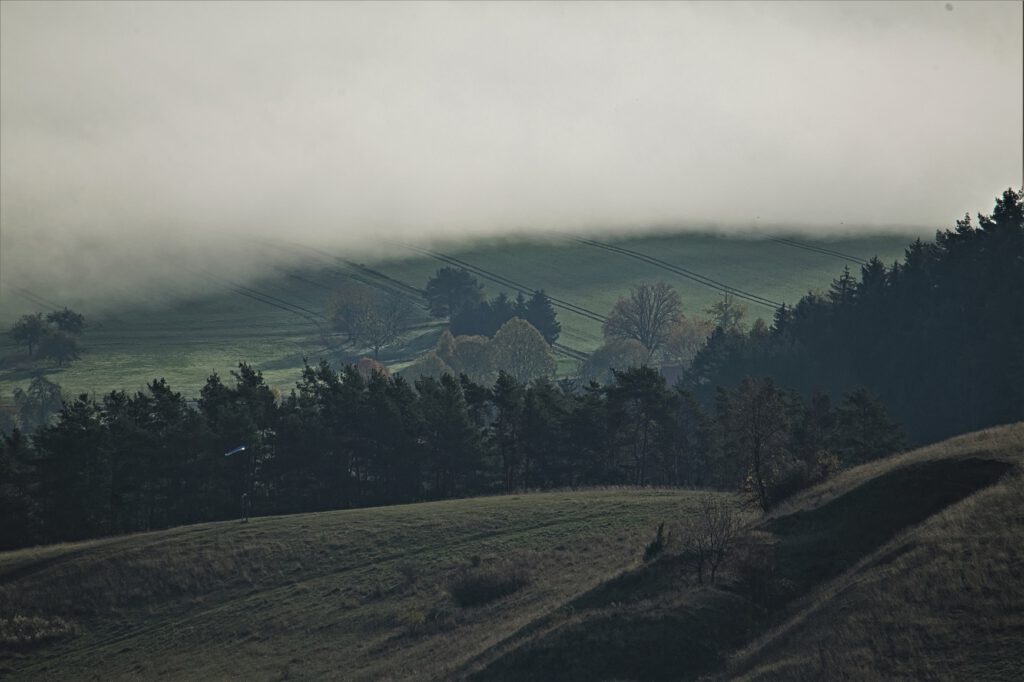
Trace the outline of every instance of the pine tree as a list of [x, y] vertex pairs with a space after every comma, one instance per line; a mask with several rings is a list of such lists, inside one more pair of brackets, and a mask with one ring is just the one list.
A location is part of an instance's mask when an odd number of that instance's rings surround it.
[[561, 326], [557, 319], [556, 313], [550, 300], [542, 289], [534, 292], [528, 303], [524, 307], [524, 318], [539, 331], [549, 344], [553, 344], [559, 337], [561, 330]]

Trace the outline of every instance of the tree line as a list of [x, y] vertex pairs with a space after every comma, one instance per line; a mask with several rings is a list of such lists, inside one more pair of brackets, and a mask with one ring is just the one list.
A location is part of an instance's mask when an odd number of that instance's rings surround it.
[[903, 261], [887, 266], [874, 257], [860, 268], [859, 277], [846, 269], [824, 293], [809, 293], [793, 306], [780, 306], [771, 324], [756, 323], [749, 329], [718, 326], [695, 358], [683, 382], [705, 403], [713, 400], [718, 386], [735, 386], [746, 376], [769, 376], [808, 395], [816, 389], [837, 396], [858, 386], [867, 386], [890, 406], [914, 443], [932, 442], [955, 434], [1024, 419], [1024, 192], [1008, 188], [996, 202], [992, 215], [979, 214], [976, 225], [968, 214], [951, 230], [938, 230], [934, 242], [915, 241], [906, 249]]
[[[5, 520], [0, 546], [11, 547], [233, 517], [243, 493], [255, 502], [255, 513], [314, 511], [517, 490], [598, 485], [678, 485], [747, 490], [763, 510], [843, 467], [903, 448], [904, 439], [885, 404], [917, 443], [1024, 417], [1024, 211], [1022, 193], [1006, 190], [991, 215], [957, 221], [956, 229], [937, 232], [935, 243], [914, 242], [901, 262], [887, 267], [876, 259], [837, 278], [827, 293], [810, 293], [793, 306], [781, 306], [770, 325], [759, 319], [746, 329], [741, 306], [727, 296], [707, 310], [712, 320], [684, 317], [675, 290], [658, 284], [636, 287], [613, 308], [603, 329], [608, 343], [586, 362], [579, 380], [554, 381], [550, 345], [535, 325], [514, 315], [489, 336], [443, 334], [437, 348], [397, 377], [369, 358], [336, 372], [329, 364], [307, 365], [296, 388], [286, 397], [267, 386], [259, 372], [243, 364], [228, 383], [213, 374], [193, 406], [160, 379], [138, 394], [118, 392], [66, 401], [54, 421], [40, 405], [54, 403], [54, 386], [36, 381], [15, 397], [22, 430], [9, 429], [0, 442], [0, 510]], [[427, 286], [432, 313], [454, 317], [484, 302], [480, 286], [466, 271], [444, 268]], [[679, 383], [671, 387], [652, 364], [693, 357]]]
[[[553, 305], [543, 290], [535, 291], [528, 298], [521, 292], [513, 300], [503, 291], [489, 301], [485, 298], [482, 285], [465, 269], [447, 266], [437, 270], [428, 280], [422, 293], [424, 305], [432, 317], [448, 319], [450, 332], [456, 336], [493, 338], [510, 320], [517, 318], [527, 322], [540, 333], [546, 343], [550, 345], [556, 341], [561, 331]], [[349, 282], [334, 289], [327, 302], [326, 317], [334, 330], [339, 332], [356, 348], [368, 349], [376, 360], [383, 349], [398, 343], [417, 315], [417, 307], [406, 293], [376, 288], [363, 284]]]
[[719, 394], [713, 410], [704, 410], [690, 391], [668, 387], [658, 371], [645, 366], [614, 373], [611, 383], [578, 385], [543, 378], [524, 383], [501, 371], [492, 385], [474, 383], [465, 375], [409, 379], [351, 365], [338, 371], [325, 362], [305, 366], [296, 388], [284, 397], [267, 385], [259, 372], [243, 363], [227, 382], [211, 374], [194, 406], [160, 379], [138, 393], [114, 391], [98, 399], [85, 395], [66, 401], [55, 419], [38, 427], [29, 437], [17, 429], [0, 437], [0, 512], [5, 520], [0, 547], [7, 548], [237, 517], [243, 493], [259, 514], [307, 512], [526, 490], [602, 485], [703, 486], [749, 490], [765, 510], [798, 488], [822, 479], [840, 466], [884, 455], [901, 447], [901, 434], [879, 402], [864, 392], [851, 393], [837, 408], [823, 395], [808, 402], [768, 380], [750, 380]]

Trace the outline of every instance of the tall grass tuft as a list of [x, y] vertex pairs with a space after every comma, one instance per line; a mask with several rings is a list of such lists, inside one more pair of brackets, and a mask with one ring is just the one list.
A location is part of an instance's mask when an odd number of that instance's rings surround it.
[[492, 602], [518, 591], [529, 583], [529, 576], [522, 566], [510, 563], [504, 563], [495, 566], [481, 567], [474, 567], [463, 569], [449, 582], [448, 591], [454, 601], [461, 607], [474, 607]]

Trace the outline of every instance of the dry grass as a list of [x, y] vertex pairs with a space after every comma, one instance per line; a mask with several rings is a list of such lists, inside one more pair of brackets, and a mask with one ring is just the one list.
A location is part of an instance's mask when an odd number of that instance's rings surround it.
[[698, 585], [686, 553], [677, 552], [619, 575], [525, 629], [522, 636], [463, 673], [480, 680], [698, 679], [711, 674], [724, 679], [832, 680], [843, 679], [1018, 679], [1024, 660], [1024, 485], [1019, 478], [1024, 456], [1023, 424], [969, 435], [852, 470], [798, 497], [790, 506], [751, 526], [724, 567], [720, 586]]
[[1018, 465], [1024, 463], [1024, 424], [1011, 424], [962, 435], [944, 441], [845, 470], [822, 484], [801, 492], [781, 504], [770, 513], [769, 518], [784, 516], [800, 510], [816, 508], [847, 493], [871, 479], [898, 468], [922, 462], [952, 459], [965, 459], [973, 457], [992, 458]]
[[[1016, 464], [1017, 472], [907, 529], [798, 603], [791, 615], [736, 655], [727, 678], [748, 680], [889, 679], [1018, 679], [1024, 667], [1024, 481], [1019, 468], [1024, 455], [1024, 424], [964, 436], [870, 468], [875, 477], [894, 466], [941, 458], [961, 459], [982, 454]], [[861, 482], [868, 472], [854, 469], [850, 477]], [[838, 488], [848, 489], [849, 481], [840, 481]]]
[[449, 582], [448, 591], [455, 603], [461, 607], [470, 607], [483, 605], [505, 597], [525, 587], [530, 581], [528, 570], [522, 561], [516, 562], [505, 561], [489, 566], [473, 566], [462, 569]]
[[[1024, 465], [1023, 424], [969, 435], [845, 472], [758, 523], [723, 568], [718, 586], [698, 586], [692, 565], [671, 540], [666, 555], [640, 566], [644, 546], [661, 521], [669, 528], [698, 509], [701, 493], [631, 489], [518, 495], [194, 526], [168, 531], [0, 554], [0, 611], [12, 625], [14, 613], [32, 646], [0, 650], [0, 675], [21, 679], [281, 679], [296, 678], [397, 679], [538, 679], [558, 670], [563, 678], [677, 679], [718, 672], [728, 679], [1013, 679], [1024, 666], [1024, 484], [1018, 474], [989, 485], [1004, 469]], [[531, 579], [496, 599], [465, 608], [449, 595], [454, 578], [519, 565]], [[765, 584], [763, 592], [749, 591], [751, 572]]]
[[[287, 678], [440, 679], [470, 658], [607, 578], [638, 562], [647, 529], [696, 507], [697, 495], [691, 492], [630, 490], [518, 495], [328, 513], [254, 519], [249, 523], [205, 524], [160, 532], [0, 554], [0, 612], [45, 619], [62, 618], [78, 630], [76, 636], [16, 654], [0, 652], [0, 675], [21, 679], [141, 678], [274, 680]], [[530, 582], [500, 599], [470, 608], [460, 607], [447, 592], [452, 580], [476, 556], [482, 569], [507, 564], [525, 567]]]

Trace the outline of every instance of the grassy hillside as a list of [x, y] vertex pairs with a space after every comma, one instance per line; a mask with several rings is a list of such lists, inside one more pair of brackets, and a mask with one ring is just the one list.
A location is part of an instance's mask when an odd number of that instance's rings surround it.
[[[730, 665], [729, 679], [760, 680], [876, 679], [880, 678], [1018, 680], [1024, 665], [1024, 475], [1024, 427], [1018, 425], [960, 437], [884, 464], [862, 467], [797, 502], [799, 506], [820, 509], [884, 476], [898, 471], [893, 464], [905, 467], [903, 471], [920, 472], [936, 462], [949, 464], [943, 479], [972, 487], [985, 462], [1012, 462], [1016, 469], [989, 487], [985, 487], [914, 525], [899, 531], [892, 540], [858, 558], [845, 572], [802, 598], [785, 618], [736, 655]], [[892, 497], [889, 489], [878, 506], [897, 518], [901, 509], [913, 509], [935, 483], [918, 476], [899, 485], [901, 497]]]
[[609, 581], [511, 640], [478, 658], [462, 672], [479, 680], [526, 680], [553, 675], [560, 679], [684, 679], [809, 680], [832, 679], [1017, 679], [1024, 663], [1024, 478], [1024, 423], [960, 437], [941, 444], [853, 469], [795, 499], [791, 504], [752, 526], [734, 553], [718, 586], [697, 585], [691, 562], [680, 552]]
[[[645, 541], [658, 521], [689, 513], [695, 493], [623, 490], [586, 492], [530, 494], [283, 517], [257, 518], [248, 523], [206, 524], [153, 533], [0, 554], [0, 642], [0, 677], [19, 679], [240, 678], [258, 680], [315, 677], [437, 679], [535, 619], [638, 561]], [[447, 593], [449, 581], [464, 573], [469, 576], [513, 569], [528, 581], [524, 588], [496, 602], [460, 608]], [[35, 645], [15, 643], [13, 615], [37, 620], [21, 625], [43, 639]]]
[[[180, 298], [146, 291], [126, 292], [125, 303], [118, 311], [92, 314], [97, 302], [53, 300], [6, 281], [0, 307], [0, 327], [6, 330], [18, 314], [71, 304], [90, 316], [85, 356], [67, 369], [46, 368], [47, 375], [71, 393], [140, 388], [149, 380], [163, 375], [175, 389], [193, 397], [212, 370], [225, 374], [244, 360], [262, 369], [269, 382], [287, 390], [297, 378], [303, 357], [343, 360], [354, 351], [333, 350], [323, 313], [328, 293], [342, 282], [354, 280], [415, 296], [430, 275], [453, 259], [474, 269], [491, 296], [502, 290], [514, 295], [513, 284], [530, 290], [543, 288], [552, 296], [603, 317], [617, 298], [638, 282], [664, 279], [679, 288], [687, 313], [698, 313], [718, 297], [723, 286], [774, 302], [793, 302], [809, 290], [823, 288], [847, 265], [856, 270], [856, 262], [840, 257], [868, 258], [876, 254], [888, 263], [900, 257], [912, 235], [884, 236], [794, 244], [777, 240], [731, 239], [699, 234], [664, 234], [591, 244], [568, 239], [544, 242], [488, 242], [469, 247], [435, 247], [428, 253], [398, 243], [392, 246], [394, 258], [359, 267], [332, 254], [282, 243], [259, 246], [293, 262], [298, 255], [302, 265], [271, 269], [254, 281], [243, 282], [208, 273], [189, 272], [182, 274], [207, 293]], [[563, 332], [560, 342], [575, 350], [590, 351], [600, 343], [600, 321], [559, 308]], [[5, 333], [0, 336], [0, 401], [29, 380], [32, 370]], [[401, 345], [382, 354], [384, 362], [400, 367], [432, 346], [440, 330], [423, 315]], [[771, 306], [747, 301], [751, 316], [771, 316]], [[572, 372], [576, 361], [561, 357], [560, 371]]]
[[[198, 525], [160, 532], [0, 554], [0, 672], [15, 679], [239, 678], [276, 680], [342, 676], [348, 679], [697, 679], [1014, 679], [1024, 663], [1024, 423], [980, 432], [846, 471], [749, 526], [714, 585], [697, 583], [690, 557], [674, 544], [661, 559], [641, 565], [641, 549], [659, 521], [670, 527], [698, 512], [698, 492], [623, 490], [531, 494]], [[461, 605], [449, 592], [451, 585], [515, 574], [512, 593], [480, 605]]]

